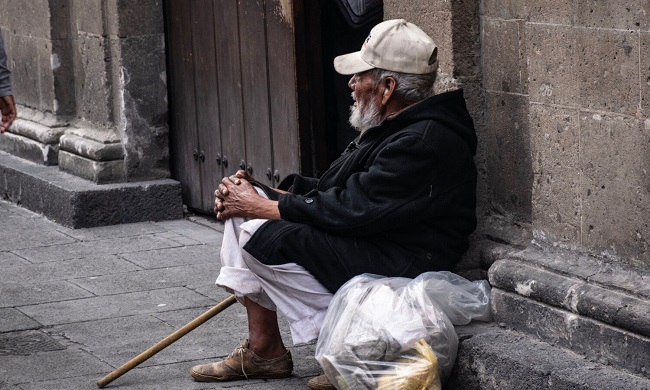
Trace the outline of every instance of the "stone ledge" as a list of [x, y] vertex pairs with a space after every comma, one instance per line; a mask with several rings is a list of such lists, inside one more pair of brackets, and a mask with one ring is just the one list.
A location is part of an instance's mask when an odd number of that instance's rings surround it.
[[102, 143], [72, 134], [64, 134], [60, 139], [60, 147], [61, 151], [66, 151], [99, 162], [124, 159], [124, 151], [121, 143], [111, 143], [113, 144]]
[[514, 294], [506, 292], [494, 287], [491, 294], [494, 321], [516, 331], [531, 335], [541, 340], [563, 348], [569, 349], [594, 361], [623, 369], [638, 375], [644, 376], [650, 379], [650, 368], [648, 358], [648, 351], [650, 351], [650, 338], [630, 332], [624, 330], [593, 319], [563, 310]]
[[58, 164], [58, 155], [59, 149], [58, 144], [44, 144], [23, 136], [7, 132], [0, 136], [0, 151], [6, 152], [35, 163], [49, 166]]
[[592, 284], [630, 294], [650, 299], [650, 269], [641, 269], [637, 267], [633, 267], [623, 262], [599, 258], [572, 250], [547, 247], [529, 247], [523, 250], [501, 251], [497, 259], [509, 259], [537, 265], [543, 268], [557, 273], [582, 279]]
[[528, 336], [500, 328], [492, 324], [477, 323], [456, 328], [460, 341], [456, 364], [452, 375], [444, 389], [451, 390], [518, 390], [522, 389], [535, 390], [549, 389], [558, 390], [580, 389], [585, 390], [620, 389], [633, 390], [650, 390], [650, 380], [589, 360], [568, 350], [542, 342]]
[[[577, 314], [582, 315], [631, 332], [650, 337], [650, 300], [631, 291], [621, 291], [613, 286], [603, 287], [589, 282], [590, 277], [585, 279], [557, 273], [534, 265], [512, 260], [497, 260], [489, 270], [489, 281], [492, 286]], [[642, 283], [643, 276], [639, 275], [637, 285], [641, 289], [648, 287]], [[589, 266], [585, 264], [581, 271], [589, 271]], [[596, 270], [592, 270], [593, 275], [597, 274]]]
[[102, 226], [134, 222], [178, 219], [183, 217], [183, 208], [180, 183], [170, 179], [166, 179], [142, 182], [122, 183], [99, 185], [61, 171], [57, 167], [37, 165], [0, 151], [0, 196], [35, 212], [41, 213], [46, 217], [64, 226], [75, 228]]

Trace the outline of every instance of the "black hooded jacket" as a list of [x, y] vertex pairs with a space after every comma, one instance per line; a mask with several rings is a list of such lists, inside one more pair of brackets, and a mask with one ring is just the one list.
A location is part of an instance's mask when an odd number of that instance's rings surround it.
[[389, 276], [414, 277], [425, 271], [453, 270], [468, 245], [468, 235], [476, 228], [476, 168], [473, 160], [477, 142], [473, 122], [466, 108], [462, 90], [437, 95], [420, 102], [368, 130], [351, 144], [318, 180], [293, 174], [281, 183], [280, 188], [288, 189], [293, 193], [277, 195], [281, 219], [268, 221], [253, 235], [244, 249], [265, 264], [282, 264], [292, 262], [302, 265], [332, 292], [354, 276], [366, 272]]

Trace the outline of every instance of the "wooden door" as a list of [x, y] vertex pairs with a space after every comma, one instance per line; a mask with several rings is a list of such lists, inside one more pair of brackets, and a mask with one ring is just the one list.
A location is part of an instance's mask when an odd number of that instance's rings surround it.
[[314, 106], [314, 99], [310, 97], [320, 86], [309, 81], [317, 78], [318, 52], [309, 53], [309, 60], [302, 54], [316, 38], [312, 31], [317, 31], [309, 20], [318, 19], [305, 9], [301, 0], [166, 0], [170, 105], [170, 145], [173, 177], [182, 183], [184, 201], [188, 207], [210, 213], [213, 206], [213, 192], [223, 176], [245, 168], [258, 180], [274, 187], [291, 172], [311, 173], [319, 169], [314, 161], [319, 154], [314, 137], [318, 132], [320, 110]]

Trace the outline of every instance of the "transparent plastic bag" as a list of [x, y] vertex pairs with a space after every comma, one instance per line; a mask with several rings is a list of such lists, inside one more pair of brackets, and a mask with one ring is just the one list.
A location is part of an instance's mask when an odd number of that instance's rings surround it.
[[372, 389], [395, 390], [439, 390], [453, 368], [458, 346], [454, 325], [464, 325], [473, 320], [490, 321], [489, 297], [490, 287], [486, 281], [473, 282], [449, 272], [427, 272], [414, 279], [402, 278], [389, 278], [368, 274], [358, 276], [345, 283], [334, 296], [323, 324], [316, 348], [316, 358], [330, 381], [340, 390]]

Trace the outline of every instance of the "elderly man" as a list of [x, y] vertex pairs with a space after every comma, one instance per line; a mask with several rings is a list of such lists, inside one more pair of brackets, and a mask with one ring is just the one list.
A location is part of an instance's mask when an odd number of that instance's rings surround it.
[[[360, 51], [337, 57], [333, 64], [338, 73], [352, 75], [349, 84], [354, 99], [349, 122], [361, 132], [358, 137], [318, 180], [292, 174], [275, 189], [259, 185], [243, 171], [224, 179], [216, 192], [215, 209], [218, 218], [226, 223], [221, 255], [222, 268], [216, 283], [234, 293], [247, 310], [249, 332], [248, 339], [223, 361], [192, 367], [191, 374], [197, 381], [221, 381], [254, 378], [281, 378], [291, 375], [293, 362], [280, 336], [276, 314], [277, 309], [288, 319], [294, 345], [316, 340], [333, 294], [349, 279], [363, 273], [413, 278], [426, 271], [452, 270], [468, 246], [467, 236], [476, 228], [475, 201], [476, 171], [473, 159], [476, 147], [475, 131], [460, 90], [434, 95], [433, 88], [438, 63], [436, 46], [429, 36], [416, 26], [403, 20], [388, 20], [374, 27]], [[308, 384], [313, 389], [333, 388], [316, 378]]]

